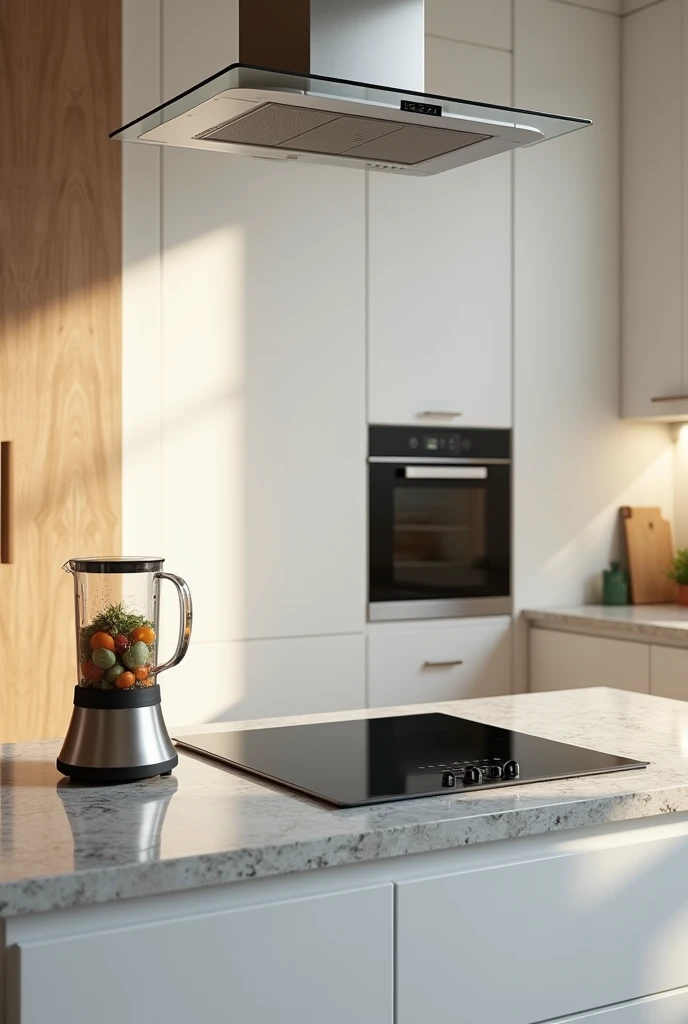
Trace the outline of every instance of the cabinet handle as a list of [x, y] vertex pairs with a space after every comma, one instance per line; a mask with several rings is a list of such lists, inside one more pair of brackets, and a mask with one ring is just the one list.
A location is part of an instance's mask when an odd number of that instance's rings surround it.
[[459, 666], [463, 665], [463, 660], [458, 659], [456, 660], [425, 660], [423, 667], [426, 668], [445, 668]]
[[459, 411], [426, 410], [418, 413], [418, 417], [433, 417], [456, 418], [462, 417], [463, 413]]
[[675, 394], [677, 395], [661, 396], [657, 396], [650, 398], [653, 403], [667, 402], [682, 401], [688, 401], [688, 394]]
[[12, 443], [4, 440], [0, 445], [0, 563], [13, 563], [13, 523], [12, 519], [13, 499]]

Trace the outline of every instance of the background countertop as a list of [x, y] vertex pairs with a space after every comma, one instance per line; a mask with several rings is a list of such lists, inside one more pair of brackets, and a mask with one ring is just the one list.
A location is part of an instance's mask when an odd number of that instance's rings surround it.
[[[274, 720], [271, 725], [441, 711], [653, 762], [648, 769], [340, 810], [182, 752], [174, 776], [120, 786], [79, 786], [62, 779], [54, 767], [58, 741], [3, 746], [0, 764], [0, 915], [10, 916], [190, 889], [253, 878], [355, 863], [577, 827], [688, 810], [688, 703], [606, 688], [529, 694]], [[196, 727], [186, 732], [262, 726], [264, 721]]]
[[619, 639], [625, 639], [671, 646], [688, 647], [688, 609], [675, 604], [665, 605], [641, 605], [615, 606], [592, 605], [569, 607], [558, 609], [537, 609], [524, 611], [524, 615], [533, 626]]

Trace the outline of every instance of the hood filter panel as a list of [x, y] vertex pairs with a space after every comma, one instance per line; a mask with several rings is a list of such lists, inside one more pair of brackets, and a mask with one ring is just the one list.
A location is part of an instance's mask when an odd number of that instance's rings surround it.
[[199, 134], [194, 138], [223, 143], [286, 149], [308, 153], [317, 153], [412, 165], [471, 146], [492, 136], [447, 129], [404, 124], [398, 121], [386, 121], [276, 103], [264, 104]]

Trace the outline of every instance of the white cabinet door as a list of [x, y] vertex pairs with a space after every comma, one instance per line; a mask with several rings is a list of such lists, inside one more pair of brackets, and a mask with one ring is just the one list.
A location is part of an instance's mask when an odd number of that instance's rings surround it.
[[168, 674], [163, 685], [163, 707], [168, 723], [181, 725], [215, 721], [244, 720], [360, 708], [365, 706], [365, 635], [347, 636], [313, 637], [211, 644], [192, 644], [186, 659], [178, 668]]
[[622, 147], [623, 189], [623, 414], [630, 417], [688, 415], [688, 401], [655, 402], [651, 399], [686, 394], [683, 354], [684, 289], [682, 252], [684, 243], [683, 178], [683, 0], [666, 0], [635, 13], [623, 20], [623, 118]]
[[683, 988], [675, 991], [663, 993], [621, 1005], [612, 1006], [571, 1017], [561, 1018], [552, 1024], [606, 1024], [684, 1024], [688, 1019], [688, 989]]
[[[404, 882], [397, 885], [397, 1024], [426, 1024], [435, 1020], [453, 1024], [532, 1024], [688, 985], [688, 890], [685, 879], [688, 837], [681, 836], [638, 842], [424, 880]], [[666, 1019], [685, 1022], [685, 1015]], [[499, 979], [495, 977], [495, 962], [499, 962]]]
[[164, 394], [166, 413], [163, 433], [165, 554], [169, 564], [188, 579], [196, 604], [195, 636], [203, 642], [362, 631], [365, 619], [365, 535], [364, 176], [334, 168], [274, 166], [270, 161], [223, 159], [216, 154], [181, 150], [164, 150]]
[[369, 888], [124, 929], [19, 945], [17, 975], [10, 979], [18, 989], [19, 1014], [11, 1024], [44, 1024], [48, 1021], [97, 1024], [187, 1024], [192, 1021], [240, 1024], [393, 1024], [393, 888], [390, 883]]
[[606, 686], [641, 692], [649, 692], [650, 660], [649, 645], [537, 628], [531, 628], [529, 635], [529, 663], [530, 691], [560, 690], [583, 687]]
[[688, 700], [688, 650], [656, 646], [651, 646], [651, 653], [650, 692], [654, 695], [684, 700]]
[[[372, 423], [413, 424], [421, 422], [504, 427], [511, 424], [511, 156], [502, 155], [427, 179], [369, 174], [369, 418]], [[427, 89], [450, 95], [476, 95], [493, 102], [510, 101], [511, 54], [497, 50], [475, 47], [442, 39], [428, 39], [426, 50]], [[448, 414], [435, 418], [426, 414], [436, 412]]]
[[[365, 433], [365, 175], [337, 168], [295, 166], [164, 147], [162, 154], [162, 350], [143, 348], [124, 385], [133, 420], [137, 402], [146, 407], [138, 432], [140, 447], [150, 452], [151, 474], [162, 464], [162, 489], [145, 485], [145, 467], [137, 464], [137, 490], [127, 489], [130, 502], [160, 502], [162, 548], [170, 566], [188, 579], [196, 605], [194, 635], [201, 642], [355, 632], [364, 629], [366, 600]], [[223, 66], [218, 52], [232, 55], [236, 40], [236, 4], [224, 0], [166, 1], [162, 59], [167, 97]], [[157, 401], [156, 378], [161, 375], [162, 422], [153, 431], [146, 415], [148, 402]], [[128, 451], [136, 451], [136, 423], [128, 424]]]
[[470, 620], [450, 626], [414, 627], [403, 625], [371, 627], [368, 638], [368, 706], [375, 707], [390, 705], [444, 701], [509, 693], [511, 685], [511, 619], [504, 617], [494, 619]]

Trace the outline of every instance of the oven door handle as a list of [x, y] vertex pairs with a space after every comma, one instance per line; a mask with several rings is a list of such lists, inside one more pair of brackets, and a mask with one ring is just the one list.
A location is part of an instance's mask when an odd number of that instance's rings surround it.
[[405, 466], [405, 479], [428, 480], [444, 479], [467, 480], [486, 480], [488, 476], [488, 468], [484, 466], [473, 466], [469, 467], [463, 466]]

